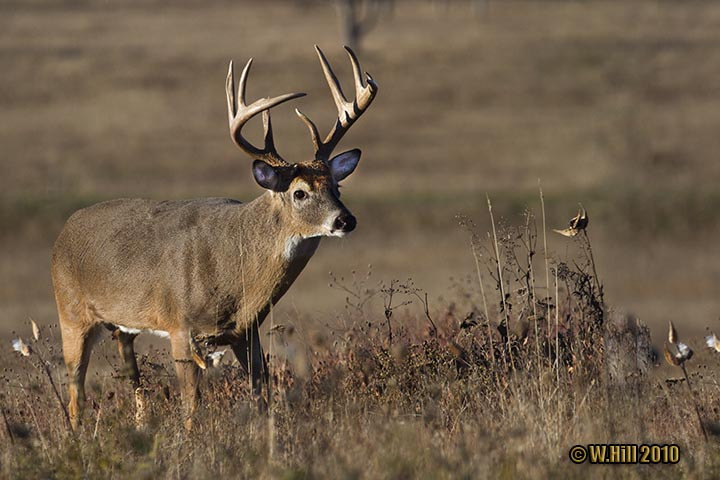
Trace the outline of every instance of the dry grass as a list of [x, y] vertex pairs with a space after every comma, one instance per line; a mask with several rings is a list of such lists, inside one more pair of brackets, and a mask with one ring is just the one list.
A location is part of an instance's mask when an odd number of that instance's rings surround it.
[[[372, 273], [333, 279], [330, 286], [346, 295], [346, 304], [323, 334], [308, 338], [293, 325], [283, 325], [265, 339], [271, 344], [272, 393], [269, 414], [258, 413], [243, 372], [232, 363], [210, 370], [202, 385], [202, 401], [193, 432], [185, 432], [168, 353], [154, 348], [141, 361], [150, 414], [149, 425], [137, 430], [134, 423], [134, 395], [119, 377], [119, 361], [104, 348], [95, 354], [96, 373], [89, 378], [89, 406], [81, 432], [72, 435], [49, 381], [64, 383], [56, 327], [44, 328], [39, 342], [30, 342], [30, 325], [21, 332], [33, 351], [28, 358], [4, 349], [0, 354], [3, 363], [1, 404], [6, 426], [0, 457], [0, 476], [11, 478], [227, 478], [551, 478], [604, 477], [610, 470], [619, 478], [712, 478], [720, 464], [716, 421], [720, 400], [720, 386], [710, 372], [720, 368], [720, 355], [699, 346], [703, 342], [683, 339], [698, 351], [691, 360], [694, 394], [686, 390], [687, 377], [664, 380], [652, 374], [653, 355], [648, 331], [631, 319], [604, 310], [586, 236], [577, 236], [579, 255], [564, 263], [549, 259], [551, 289], [540, 288], [545, 256], [539, 247], [535, 218], [529, 214], [520, 226], [497, 225], [497, 241], [480, 231], [467, 217], [460, 220], [479, 259], [479, 274], [496, 287], [484, 289], [490, 318], [486, 317], [477, 281], [459, 281], [450, 300], [435, 307], [412, 281], [374, 281]], [[572, 465], [566, 455], [572, 444], [603, 443], [679, 443], [682, 461], [672, 466], [624, 466]], [[695, 416], [695, 401], [703, 424], [714, 436], [706, 442]]]
[[[348, 180], [344, 195], [359, 220], [359, 231], [345, 242], [326, 242], [276, 313], [281, 317], [300, 311], [322, 320], [342, 304], [342, 296], [326, 295], [327, 271], [360, 270], [372, 263], [377, 274], [387, 277], [413, 276], [434, 298], [449, 288], [449, 277], [473, 273], [453, 218], [458, 211], [484, 220], [485, 193], [494, 197], [496, 216], [516, 223], [526, 205], [535, 205], [537, 179], [541, 177], [547, 198], [548, 227], [560, 227], [570, 206], [582, 201], [597, 226], [594, 242], [612, 303], [633, 310], [659, 333], [668, 321], [681, 316], [697, 334], [718, 315], [720, 304], [715, 293], [720, 267], [712, 247], [718, 231], [717, 161], [720, 100], [716, 79], [720, 76], [720, 6], [713, 2], [634, 1], [630, 2], [494, 2], [474, 17], [462, 1], [446, 11], [424, 2], [399, 2], [393, 17], [384, 17], [366, 41], [361, 61], [382, 87], [376, 103], [345, 141], [348, 148], [360, 145], [365, 153], [358, 172]], [[309, 94], [299, 106], [322, 124], [328, 123], [333, 107], [310, 46], [320, 43], [344, 80], [350, 72], [339, 49], [334, 10], [322, 2], [174, 2], [171, 6], [132, 1], [104, 3], [41, 0], [0, 4], [0, 124], [0, 252], [0, 313], [4, 335], [32, 314], [42, 325], [56, 322], [49, 281], [47, 253], [64, 220], [74, 209], [104, 199], [123, 196], [166, 198], [227, 195], [247, 201], [259, 193], [250, 176], [248, 163], [227, 138], [223, 85], [228, 59], [257, 58], [248, 91], [251, 97], [304, 89]], [[290, 158], [302, 158], [311, 151], [306, 131], [287, 107], [273, 115], [280, 150]], [[564, 248], [551, 237], [551, 247]]]
[[[598, 321], [597, 293], [584, 244], [551, 235], [548, 279], [528, 205], [538, 212], [537, 181], [542, 179], [548, 228], [562, 228], [579, 200], [589, 211], [594, 252], [608, 305], [633, 311], [651, 327], [657, 350], [671, 319], [697, 352], [687, 366], [710, 433], [719, 408], [718, 359], [700, 345], [700, 335], [719, 315], [720, 260], [717, 255], [720, 106], [720, 4], [708, 1], [489, 1], [479, 15], [470, 15], [464, 1], [444, 10], [427, 2], [399, 2], [393, 16], [384, 18], [368, 38], [360, 60], [381, 84], [379, 98], [345, 143], [365, 152], [360, 168], [347, 183], [343, 198], [359, 219], [359, 231], [345, 241], [327, 241], [274, 312], [274, 323], [289, 326], [275, 341], [274, 442], [268, 439], [268, 418], [255, 412], [242, 375], [230, 364], [209, 375], [195, 433], [182, 431], [167, 355], [143, 341], [152, 420], [147, 431], [134, 431], [130, 388], [115, 377], [114, 346], [104, 345], [95, 354], [90, 384], [91, 407], [80, 437], [69, 436], [44, 372], [6, 349], [13, 329], [28, 337], [27, 317], [34, 317], [43, 328], [42, 350], [59, 384], [64, 382], [48, 266], [50, 245], [71, 211], [99, 200], [122, 196], [169, 198], [228, 195], [245, 201], [260, 193], [249, 176], [249, 165], [227, 138], [223, 84], [228, 59], [256, 58], [249, 97], [304, 89], [303, 111], [325, 124], [333, 109], [310, 45], [320, 43], [344, 79], [350, 74], [338, 47], [335, 14], [324, 2], [89, 2], [35, 0], [0, 4], [0, 277], [1, 359], [4, 366], [0, 400], [15, 442], [5, 438], [0, 455], [0, 477], [129, 477], [453, 477], [484, 478], [610, 476], [711, 477], [720, 464], [714, 435], [704, 443], [685, 386], [669, 368], [617, 389], [608, 382], [607, 352], [623, 351], [623, 341], [608, 342], [608, 332], [625, 331]], [[679, 442], [683, 460], [675, 467], [570, 466], [566, 451], [574, 442]], [[273, 116], [280, 151], [300, 159], [311, 150], [305, 130], [287, 107]], [[488, 242], [487, 192], [492, 196], [499, 248]], [[507, 299], [498, 294], [496, 252], [501, 261]]]

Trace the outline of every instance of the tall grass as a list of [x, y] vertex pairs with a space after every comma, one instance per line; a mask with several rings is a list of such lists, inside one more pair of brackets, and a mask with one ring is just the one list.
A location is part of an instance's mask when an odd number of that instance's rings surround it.
[[[539, 233], [533, 213], [527, 212], [520, 226], [493, 221], [494, 233], [481, 232], [469, 218], [459, 219], [470, 238], [468, 257], [475, 261], [476, 277], [458, 280], [452, 296], [431, 306], [427, 294], [410, 280], [374, 281], [371, 275], [332, 279], [331, 286], [347, 293], [346, 306], [326, 334], [303, 340], [293, 325], [279, 325], [272, 316], [270, 412], [259, 412], [242, 370], [229, 362], [209, 371], [203, 382], [201, 403], [192, 432], [184, 429], [175, 382], [165, 354], [141, 358], [149, 421], [144, 429], [135, 429], [133, 391], [119, 378], [116, 358], [97, 353], [95, 361], [109, 366], [88, 380], [88, 407], [83, 425], [77, 435], [70, 434], [51, 384], [65, 383], [57, 328], [48, 328], [31, 347], [37, 352], [26, 358], [4, 348], [0, 403], [5, 425], [0, 453], [0, 476], [7, 478], [224, 478], [228, 477], [337, 478], [571, 478], [609, 475], [608, 466], [572, 464], [567, 457], [570, 446], [588, 443], [679, 443], [682, 460], [675, 466], [613, 466], [611, 474], [622, 478], [663, 477], [713, 478], [720, 466], [714, 419], [720, 404], [720, 386], [711, 372], [720, 367], [720, 358], [698, 348], [687, 377], [668, 380], [653, 374], [649, 334], [637, 320], [611, 311], [604, 303], [590, 250], [579, 243], [575, 257], [561, 259], [537, 250]], [[547, 283], [539, 286], [535, 281], [536, 263], [547, 263]], [[707, 442], [695, 421], [695, 406], [711, 437]], [[692, 378], [693, 396], [684, 392]], [[587, 242], [588, 237], [580, 236], [568, 241]]]

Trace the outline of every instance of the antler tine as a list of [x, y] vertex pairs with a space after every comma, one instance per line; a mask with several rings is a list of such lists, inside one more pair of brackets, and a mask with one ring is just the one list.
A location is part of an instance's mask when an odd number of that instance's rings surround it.
[[250, 58], [243, 69], [241, 73], [240, 79], [238, 87], [238, 108], [246, 106], [246, 89], [247, 79], [253, 62], [253, 58]]
[[316, 152], [319, 151], [322, 145], [319, 134], [318, 130], [314, 122], [310, 119], [298, 109], [296, 107], [295, 111], [299, 118], [303, 121], [310, 131], [311, 135], [311, 139], [315, 148]]
[[[226, 89], [230, 134], [236, 144], [244, 151], [253, 157], [263, 159], [275, 164], [285, 162], [275, 149], [272, 133], [272, 128], [269, 110], [280, 104], [299, 97], [305, 96], [305, 93], [292, 93], [270, 98], [262, 98], [247, 106], [245, 96], [247, 79], [253, 59], [249, 59], [242, 72], [238, 86], [237, 98], [235, 90], [233, 61], [230, 62], [226, 85]], [[241, 133], [242, 128], [249, 120], [260, 112], [263, 112], [264, 142], [264, 147], [261, 149], [253, 145], [244, 138]]]
[[333, 127], [324, 140], [321, 140], [316, 126], [307, 116], [296, 110], [297, 114], [306, 125], [310, 131], [315, 151], [316, 158], [327, 161], [335, 148], [343, 136], [371, 104], [379, 88], [370, 75], [366, 73], [367, 85], [365, 85], [358, 60], [354, 52], [348, 46], [344, 47], [348, 54], [352, 65], [355, 88], [355, 96], [351, 102], [346, 99], [337, 78], [320, 48], [315, 44], [316, 51], [338, 112], [338, 117]]
[[360, 91], [365, 87], [362, 76], [362, 71], [360, 67], [359, 62], [355, 53], [348, 46], [344, 46], [344, 50], [345, 49], [350, 59], [352, 67], [355, 84], [356, 93]]
[[232, 59], [229, 63], [229, 68], [226, 80], [226, 94], [228, 110], [229, 123], [232, 124], [233, 119], [236, 113], [235, 87], [234, 82], [234, 65]]
[[343, 93], [341, 87], [337, 78], [330, 66], [329, 63], [318, 45], [314, 46], [321, 64], [326, 80], [331, 91], [332, 96], [338, 110], [339, 116], [343, 112], [345, 107], [348, 102]]
[[264, 141], [265, 149], [270, 149], [275, 152], [275, 147], [274, 143], [272, 127], [270, 112], [270, 110], [264, 110], [262, 120], [263, 118]]

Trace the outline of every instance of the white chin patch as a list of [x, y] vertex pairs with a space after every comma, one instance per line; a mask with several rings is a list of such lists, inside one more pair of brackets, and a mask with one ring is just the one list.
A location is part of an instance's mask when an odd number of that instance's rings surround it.
[[310, 237], [305, 237], [298, 235], [293, 235], [286, 240], [283, 252], [283, 257], [287, 260], [291, 260], [297, 257], [309, 257], [313, 255], [316, 244], [311, 243], [305, 241], [322, 235]]
[[120, 325], [116, 325], [120, 331], [130, 334], [136, 335], [145, 332], [153, 334], [159, 336], [163, 338], [169, 338], [169, 333], [165, 331], [160, 330], [144, 329], [139, 329], [127, 327]]
[[300, 243], [304, 239], [298, 235], [293, 235], [286, 240], [284, 249], [283, 254], [284, 258], [288, 260], [294, 258], [297, 251]]

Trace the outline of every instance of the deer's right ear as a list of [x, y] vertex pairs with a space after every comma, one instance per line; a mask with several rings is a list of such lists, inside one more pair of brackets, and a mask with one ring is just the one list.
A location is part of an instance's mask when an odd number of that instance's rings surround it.
[[280, 174], [274, 167], [261, 160], [254, 160], [252, 169], [254, 177], [257, 183], [262, 187], [269, 190], [277, 191], [280, 183]]

